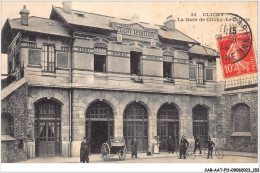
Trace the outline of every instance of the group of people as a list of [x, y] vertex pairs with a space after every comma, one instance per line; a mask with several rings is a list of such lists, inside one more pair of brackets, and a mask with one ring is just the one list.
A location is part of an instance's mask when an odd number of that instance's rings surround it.
[[[177, 159], [181, 159], [183, 155], [183, 158], [186, 159], [186, 155], [187, 147], [189, 146], [189, 142], [186, 140], [184, 135], [183, 135], [180, 142], [180, 157]], [[207, 143], [208, 153], [207, 158], [208, 160], [210, 156], [211, 158], [212, 160], [212, 155], [213, 149], [215, 145], [215, 144], [211, 139], [209, 135]], [[199, 149], [200, 154], [202, 154], [201, 148], [201, 144], [200, 139], [197, 135], [195, 138], [195, 144], [193, 153], [195, 154], [197, 149]]]
[[[180, 142], [180, 151], [179, 156], [181, 156], [177, 159], [185, 158], [183, 159], [186, 159], [186, 155], [187, 147], [189, 146], [189, 142], [186, 139], [184, 135], [183, 135]], [[213, 146], [214, 148], [215, 144], [211, 139], [209, 135], [207, 143], [208, 153], [207, 159], [212, 158]], [[168, 153], [174, 153], [175, 149], [174, 141], [172, 137], [170, 135], [169, 138], [167, 140], [167, 147]], [[155, 136], [154, 138], [153, 147], [154, 154], [160, 153], [159, 152], [159, 148], [160, 142], [159, 137]], [[201, 144], [200, 139], [197, 135], [194, 139], [195, 139], [195, 144], [194, 151], [193, 151], [195, 155], [197, 149], [199, 149], [200, 154], [202, 154], [201, 148]]]
[[[89, 163], [89, 149], [88, 142], [86, 137], [84, 137], [80, 148], [80, 162], [87, 163]], [[183, 158], [186, 159], [186, 155], [187, 147], [189, 146], [189, 142], [187, 140], [184, 135], [183, 135], [180, 141], [180, 150], [179, 159]], [[131, 142], [131, 150], [132, 152], [131, 157], [134, 158], [132, 157], [138, 158], [137, 155], [138, 146], [138, 142], [135, 137]], [[159, 136], [155, 136], [153, 142], [153, 153], [155, 154], [159, 154], [159, 148], [161, 141], [159, 140]], [[167, 147], [168, 153], [173, 153], [175, 149], [174, 141], [172, 137], [170, 135], [169, 138], [167, 140]], [[213, 148], [215, 145], [215, 143], [211, 140], [210, 135], [207, 142], [208, 151], [208, 155], [207, 158], [208, 160], [210, 156], [212, 160], [212, 154]], [[202, 154], [201, 149], [201, 145], [200, 138], [197, 136], [193, 139], [195, 139], [194, 155], [195, 154], [197, 149], [199, 149], [200, 154]]]

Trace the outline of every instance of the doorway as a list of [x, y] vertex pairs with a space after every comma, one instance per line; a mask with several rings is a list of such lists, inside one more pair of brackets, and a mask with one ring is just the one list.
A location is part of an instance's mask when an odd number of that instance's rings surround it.
[[107, 141], [110, 136], [113, 136], [113, 128], [114, 124], [113, 119], [113, 111], [111, 107], [106, 103], [102, 101], [96, 101], [89, 106], [86, 113], [86, 136], [88, 137], [90, 144], [90, 152], [93, 153], [100, 153], [101, 151], [101, 147], [104, 142]]
[[133, 102], [127, 106], [124, 112], [123, 127], [123, 134], [125, 138], [128, 151], [131, 151], [131, 142], [132, 142], [135, 137], [138, 143], [138, 152], [147, 152], [148, 150], [148, 113], [146, 107], [139, 103], [135, 102]]
[[163, 151], [167, 151], [168, 146], [167, 141], [169, 136], [171, 136], [173, 140], [175, 147], [175, 149], [177, 149], [179, 145], [179, 112], [177, 108], [178, 107], [173, 104], [167, 104], [169, 103], [162, 105], [158, 112], [157, 117], [157, 134], [160, 138], [161, 143], [160, 146], [160, 150]]
[[36, 156], [39, 157], [45, 157], [60, 156], [61, 154], [61, 121], [60, 117], [61, 113], [61, 105], [55, 101], [50, 99], [43, 99], [41, 100], [35, 104], [36, 117], [35, 121], [36, 125], [35, 127], [36, 143]]
[[91, 153], [100, 153], [101, 151], [101, 147], [104, 142], [107, 141], [108, 137], [108, 122], [106, 121], [92, 121], [91, 124]]
[[208, 109], [205, 107], [201, 105], [197, 105], [192, 109], [193, 123], [193, 135], [194, 137], [198, 136], [200, 138], [201, 146], [203, 147], [207, 147], [208, 135], [208, 130], [209, 126], [208, 119]]

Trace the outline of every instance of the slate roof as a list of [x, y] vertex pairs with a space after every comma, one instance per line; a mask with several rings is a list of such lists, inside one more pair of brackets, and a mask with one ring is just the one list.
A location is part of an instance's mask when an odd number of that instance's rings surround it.
[[21, 18], [11, 19], [13, 20], [7, 19], [7, 22], [9, 22], [11, 29], [15, 29], [28, 31], [42, 33], [60, 36], [71, 37], [67, 28], [62, 25], [59, 21], [43, 18], [33, 16], [29, 16], [28, 21], [28, 26], [21, 25]]
[[[132, 24], [136, 21], [134, 21], [127, 19], [119, 18], [108, 16], [97, 14], [80, 11], [72, 10], [70, 14], [65, 12], [64, 12], [63, 8], [59, 7], [54, 7], [53, 5], [53, 11], [57, 12], [67, 23], [74, 25], [84, 26], [98, 28], [110, 30], [113, 30], [109, 25], [110, 22], [116, 22], [124, 24]], [[143, 22], [137, 22], [142, 26], [147, 28], [159, 30], [159, 35], [164, 38], [174, 40], [182, 41], [190, 43], [198, 44], [200, 43], [193, 39], [176, 29], [173, 31], [162, 29], [163, 26], [161, 25], [152, 24]]]
[[159, 35], [164, 38], [175, 40], [182, 41], [190, 43], [198, 44], [200, 43], [188, 36], [176, 29], [174, 31], [165, 29], [160, 29], [159, 31]]
[[[53, 7], [53, 11], [54, 10], [60, 14], [64, 20], [68, 23], [73, 25], [86, 26], [90, 27], [106, 29], [111, 30], [111, 29], [109, 26], [109, 22], [111, 19], [111, 17], [100, 15], [84, 12], [80, 11], [72, 10], [72, 13], [68, 14], [69, 13], [64, 12], [63, 8], [59, 7]], [[79, 14], [82, 14], [82, 16], [77, 15]]]
[[192, 46], [189, 50], [189, 53], [194, 54], [196, 54], [208, 56], [215, 56], [215, 57], [219, 56], [219, 53], [213, 49], [200, 45], [196, 45]]
[[[65, 12], [64, 11], [62, 7], [57, 7], [53, 6], [53, 10], [57, 12], [58, 14], [62, 16], [63, 20], [64, 18], [66, 22], [73, 25], [85, 26], [104, 29], [110, 30], [112, 29], [109, 25], [110, 22], [116, 22], [124, 24], [132, 24], [133, 22], [132, 20], [120, 18], [98, 14], [91, 13], [82, 11], [73, 10], [72, 9], [70, 14]], [[142, 26], [153, 29], [159, 29], [160, 27], [159, 25], [146, 23], [144, 22], [139, 22]]]

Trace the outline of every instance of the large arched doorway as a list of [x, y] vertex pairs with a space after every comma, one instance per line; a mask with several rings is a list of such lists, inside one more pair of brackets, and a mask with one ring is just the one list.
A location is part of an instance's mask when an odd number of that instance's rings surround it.
[[90, 147], [91, 153], [100, 153], [102, 144], [111, 136], [113, 136], [113, 111], [110, 105], [102, 101], [96, 101], [89, 106], [86, 112], [86, 135], [89, 139], [90, 143]]
[[43, 157], [57, 156], [61, 155], [61, 105], [57, 102], [51, 99], [42, 99], [36, 103], [35, 104], [35, 118], [36, 124], [35, 128], [36, 142], [36, 156]]
[[133, 140], [135, 136], [138, 142], [138, 152], [147, 152], [148, 148], [148, 113], [146, 107], [139, 103], [135, 102], [133, 102], [127, 106], [124, 112], [124, 119], [123, 125], [124, 127], [123, 132], [126, 142], [128, 150], [129, 152], [131, 148], [131, 143]]
[[194, 137], [198, 136], [200, 138], [201, 144], [202, 147], [206, 147], [206, 145], [208, 138], [208, 131], [209, 127], [208, 122], [208, 109], [204, 106], [200, 105], [196, 105], [192, 110], [193, 124], [193, 135]]
[[167, 140], [170, 135], [173, 138], [175, 146], [178, 147], [179, 139], [179, 112], [175, 105], [173, 104], [165, 104], [160, 107], [160, 108], [157, 115], [157, 133], [160, 138], [161, 143], [160, 148], [160, 150], [165, 151], [167, 150]]

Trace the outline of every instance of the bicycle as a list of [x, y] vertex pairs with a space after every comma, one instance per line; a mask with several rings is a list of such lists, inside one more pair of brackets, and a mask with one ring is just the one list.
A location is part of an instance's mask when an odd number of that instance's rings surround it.
[[[218, 159], [222, 159], [224, 156], [224, 154], [222, 150], [218, 149], [215, 147], [214, 148], [212, 152], [212, 153], [216, 154], [215, 155]], [[203, 154], [206, 158], [208, 155], [208, 149], [206, 148], [204, 149], [203, 150]]]
[[[191, 160], [192, 158], [192, 160], [196, 158], [196, 156], [191, 149], [187, 149], [186, 152], [186, 156], [188, 156]], [[178, 158], [179, 158], [179, 156], [180, 150], [178, 149], [176, 150], [175, 151]]]

